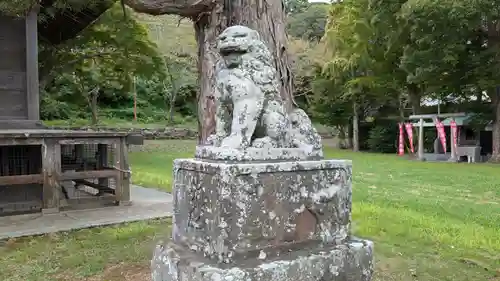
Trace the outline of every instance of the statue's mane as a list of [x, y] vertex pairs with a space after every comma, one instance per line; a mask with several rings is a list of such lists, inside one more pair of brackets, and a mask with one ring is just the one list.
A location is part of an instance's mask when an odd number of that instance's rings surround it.
[[[269, 49], [263, 41], [259, 40], [253, 40], [251, 45], [249, 47], [249, 52], [243, 55], [242, 56], [242, 64], [241, 68], [247, 77], [249, 78], [266, 93], [272, 93], [276, 95], [276, 98], [280, 98], [276, 67], [274, 65], [274, 59]], [[261, 73], [257, 75], [256, 73]]]

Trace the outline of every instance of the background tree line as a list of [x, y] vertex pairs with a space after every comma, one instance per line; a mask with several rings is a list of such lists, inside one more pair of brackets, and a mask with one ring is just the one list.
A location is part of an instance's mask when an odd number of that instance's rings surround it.
[[[475, 123], [479, 129], [489, 122], [493, 121], [493, 160], [499, 161], [500, 145], [500, 110], [499, 69], [500, 17], [498, 1], [492, 0], [466, 1], [443, 0], [345, 0], [330, 6], [324, 40], [330, 59], [321, 68], [313, 86], [318, 94], [317, 112], [331, 112], [324, 117], [336, 122], [371, 121], [376, 129], [367, 131], [366, 145], [373, 149], [377, 146], [376, 135], [382, 135], [388, 130], [396, 130], [396, 125], [386, 126], [392, 120], [401, 121], [410, 114], [436, 113], [436, 107], [421, 107], [422, 99], [433, 99], [442, 101], [441, 112], [467, 112], [476, 114]], [[320, 107], [332, 107], [332, 111], [326, 111]], [[387, 142], [378, 141], [381, 147]], [[393, 139], [396, 132], [390, 132]], [[339, 109], [344, 114], [336, 113]]]
[[[136, 92], [139, 122], [165, 121], [175, 123], [193, 119], [196, 113], [197, 69], [197, 50], [192, 23], [187, 19], [180, 19], [174, 16], [151, 16], [135, 13], [126, 7], [127, 18], [123, 13], [123, 7], [118, 3], [74, 39], [59, 46], [50, 46], [41, 42], [40, 61], [40, 71], [42, 86], [42, 118], [46, 120], [80, 118], [87, 118], [96, 122], [99, 117], [133, 119], [134, 94]], [[326, 21], [327, 5], [315, 5], [311, 9], [307, 1], [290, 1], [287, 11], [289, 15], [288, 29], [293, 37], [290, 44], [294, 57], [298, 100], [306, 102], [312, 93], [309, 84], [314, 75], [312, 68], [315, 58], [310, 55], [322, 56], [317, 43], [323, 34]], [[303, 19], [316, 22], [315, 26], [310, 26]]]

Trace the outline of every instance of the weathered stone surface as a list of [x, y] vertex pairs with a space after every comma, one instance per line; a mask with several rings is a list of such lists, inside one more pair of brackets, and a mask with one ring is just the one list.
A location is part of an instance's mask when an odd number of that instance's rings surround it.
[[229, 161], [240, 162], [251, 161], [255, 162], [270, 161], [288, 161], [311, 160], [319, 160], [323, 159], [323, 155], [322, 150], [315, 150], [310, 152], [297, 148], [248, 148], [244, 150], [240, 150], [228, 148], [209, 146], [197, 146], [195, 154], [195, 158], [199, 159], [221, 161]]
[[205, 259], [186, 249], [173, 244], [160, 245], [156, 248], [152, 262], [152, 281], [290, 281], [370, 281], [373, 271], [373, 243], [365, 240], [352, 240], [342, 245], [309, 248], [284, 254], [273, 259], [248, 259], [239, 263], [235, 266], [231, 265], [218, 264], [208, 259]]
[[295, 108], [290, 114], [289, 116], [291, 124], [291, 128], [289, 131], [289, 135], [290, 139], [294, 142], [296, 146], [308, 153], [320, 152], [322, 155], [322, 144], [321, 137], [317, 131], [314, 127], [311, 121], [305, 111], [299, 108]]
[[320, 136], [313, 127], [307, 115], [303, 110], [297, 109], [291, 112], [287, 111], [279, 92], [279, 78], [273, 63], [272, 55], [269, 50], [256, 31], [244, 26], [231, 26], [221, 33], [218, 39], [218, 50], [223, 60], [218, 65], [216, 72], [217, 85], [214, 95], [216, 107], [216, 132], [208, 138], [207, 144], [219, 147], [244, 150], [250, 147], [261, 148], [299, 148], [309, 153], [322, 149]]
[[180, 159], [175, 161], [173, 241], [207, 257], [229, 264], [237, 257], [257, 257], [262, 251], [267, 255], [274, 251], [274, 247], [296, 247], [298, 243], [319, 244], [323, 243], [340, 244], [348, 240], [351, 210], [351, 162], [347, 160], [329, 160], [271, 163], [226, 163], [208, 162], [192, 159]]

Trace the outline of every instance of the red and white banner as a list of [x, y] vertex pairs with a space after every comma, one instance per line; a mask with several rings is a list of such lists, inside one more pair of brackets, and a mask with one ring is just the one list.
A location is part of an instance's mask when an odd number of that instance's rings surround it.
[[409, 141], [411, 152], [414, 153], [413, 136], [413, 125], [410, 123], [406, 123], [405, 125], [406, 131]]
[[453, 119], [450, 123], [450, 126], [452, 130], [452, 136], [453, 140], [452, 141], [456, 152], [457, 147], [458, 133], [458, 129], [457, 124]]
[[440, 139], [441, 143], [442, 144], [444, 153], [448, 152], [447, 151], [446, 146], [446, 137], [445, 133], [444, 126], [441, 121], [440, 121], [436, 119], [435, 122], [435, 123], [437, 130], [438, 135]]
[[398, 155], [402, 156], [403, 154], [404, 156], [404, 138], [403, 133], [404, 135], [403, 128], [403, 123], [399, 123], [399, 138], [398, 151]]

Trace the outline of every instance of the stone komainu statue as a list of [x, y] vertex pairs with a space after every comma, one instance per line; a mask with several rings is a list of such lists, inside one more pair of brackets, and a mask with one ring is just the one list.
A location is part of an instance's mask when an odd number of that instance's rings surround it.
[[241, 26], [231, 26], [218, 36], [218, 50], [222, 58], [217, 67], [216, 74], [217, 83], [215, 92], [216, 114], [216, 133], [208, 138], [208, 144], [215, 146], [237, 149], [243, 149], [251, 147], [260, 148], [268, 147], [273, 148], [299, 148], [309, 152], [321, 150], [321, 139], [304, 110], [296, 108], [292, 112], [287, 113], [279, 91], [279, 83], [272, 55], [256, 30]]
[[[279, 86], [271, 55], [254, 30], [235, 25], [220, 34], [218, 45], [222, 58], [217, 74], [216, 100], [217, 105], [216, 134], [210, 137], [211, 145], [197, 146], [194, 158], [176, 159], [174, 163], [174, 214], [172, 240], [156, 248], [152, 261], [152, 281], [207, 281], [222, 280], [245, 281], [300, 281], [370, 281], [373, 273], [373, 242], [351, 237], [352, 164], [350, 160], [323, 160], [320, 138], [304, 111], [299, 109], [286, 112], [278, 91]], [[307, 244], [307, 252], [300, 250]]]

